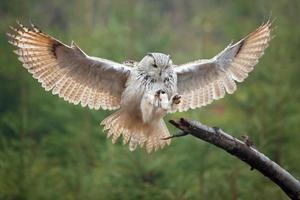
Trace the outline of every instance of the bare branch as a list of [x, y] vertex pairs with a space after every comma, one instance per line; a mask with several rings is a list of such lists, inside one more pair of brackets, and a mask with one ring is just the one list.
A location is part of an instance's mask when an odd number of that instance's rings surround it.
[[183, 131], [178, 134], [174, 135], [174, 137], [178, 137], [188, 135], [188, 134], [212, 144], [222, 149], [235, 156], [244, 162], [250, 165], [251, 169], [256, 169], [265, 176], [267, 177], [280, 187], [291, 199], [300, 199], [300, 182], [294, 177], [284, 169], [270, 159], [262, 153], [252, 146], [253, 144], [246, 135], [243, 142], [218, 128], [209, 127], [200, 123], [201, 122], [187, 120], [185, 119], [181, 119], [177, 121], [171, 120], [170, 119], [170, 123]]

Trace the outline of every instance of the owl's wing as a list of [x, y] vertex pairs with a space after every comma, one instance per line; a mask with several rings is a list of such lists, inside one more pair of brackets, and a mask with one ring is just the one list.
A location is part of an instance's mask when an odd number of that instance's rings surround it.
[[18, 55], [20, 60], [25, 68], [41, 83], [43, 88], [47, 91], [52, 90], [52, 94], [57, 94], [65, 100], [71, 103], [76, 104], [81, 103], [82, 107], [87, 106], [92, 109], [97, 109], [101, 108], [110, 110], [119, 108], [120, 104], [121, 95], [124, 89], [127, 78], [130, 72], [130, 68], [124, 65], [109, 60], [87, 56], [73, 41], [70, 47], [52, 37], [42, 32], [33, 25], [31, 29], [20, 24], [18, 28], [11, 27], [15, 34], [7, 34], [10, 38], [9, 42], [18, 48], [14, 52]]
[[259, 28], [235, 44], [231, 44], [228, 46], [221, 52], [212, 59], [204, 60], [199, 60], [181, 65], [174, 68], [175, 72], [177, 73], [178, 79], [177, 85], [179, 94], [182, 95], [181, 102], [178, 106], [178, 111], [185, 111], [191, 108], [194, 109], [209, 104], [214, 100], [223, 98], [226, 92], [232, 94], [236, 89], [236, 85], [235, 81], [239, 82], [243, 82], [244, 80], [253, 69], [254, 65], [257, 64], [258, 60], [263, 54], [271, 38], [271, 23], [267, 22], [259, 27]]

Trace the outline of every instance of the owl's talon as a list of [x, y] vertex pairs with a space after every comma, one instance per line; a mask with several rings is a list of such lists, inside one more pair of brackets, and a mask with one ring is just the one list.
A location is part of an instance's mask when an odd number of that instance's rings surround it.
[[181, 96], [180, 95], [177, 95], [173, 96], [172, 100], [174, 104], [179, 104], [181, 101]]
[[155, 97], [159, 97], [161, 92], [161, 90], [159, 90], [155, 92]]
[[161, 93], [162, 94], [165, 94], [166, 92], [164, 90], [160, 89], [161, 90], [157, 90], [155, 94], [155, 97], [160, 98]]

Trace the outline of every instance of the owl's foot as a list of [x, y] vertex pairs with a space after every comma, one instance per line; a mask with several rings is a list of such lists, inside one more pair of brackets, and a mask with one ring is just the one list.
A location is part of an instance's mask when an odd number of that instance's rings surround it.
[[181, 96], [177, 94], [173, 96], [172, 99], [172, 103], [175, 104], [179, 104], [181, 101]]
[[167, 93], [163, 90], [161, 89], [157, 91], [156, 90], [155, 97], [160, 99], [160, 95], [163, 94]]
[[169, 103], [168, 96], [166, 92], [163, 90], [161, 89], [156, 91], [154, 97], [155, 95], [155, 100], [154, 105], [155, 105], [157, 109], [163, 109], [163, 111], [165, 111], [169, 109]]

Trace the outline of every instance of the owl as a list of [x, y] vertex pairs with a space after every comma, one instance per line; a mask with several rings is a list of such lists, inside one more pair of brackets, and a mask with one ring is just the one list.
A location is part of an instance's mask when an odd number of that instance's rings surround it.
[[155, 151], [170, 144], [170, 139], [165, 140], [170, 134], [163, 119], [166, 114], [178, 111], [180, 112], [201, 107], [211, 103], [216, 100], [224, 97], [226, 93], [232, 94], [236, 89], [236, 82], [243, 82], [263, 54], [271, 38], [271, 23], [268, 21], [236, 43], [231, 43], [222, 51], [211, 59], [203, 59], [179, 65], [173, 64], [171, 57], [163, 53], [149, 53], [138, 62], [130, 61], [119, 63], [109, 60], [88, 55], [73, 42], [69, 46], [43, 32], [35, 26], [27, 27], [19, 23], [17, 28], [11, 27], [11, 33], [7, 33], [10, 43], [17, 48], [15, 52], [25, 68], [41, 85], [46, 91], [50, 91], [54, 94], [73, 104], [79, 104], [83, 107], [87, 106], [91, 109], [117, 110], [101, 122], [107, 133], [107, 137], [112, 139], [114, 144], [121, 135], [124, 144], [129, 144], [129, 148], [132, 152], [138, 147], [145, 147], [147, 152]]

